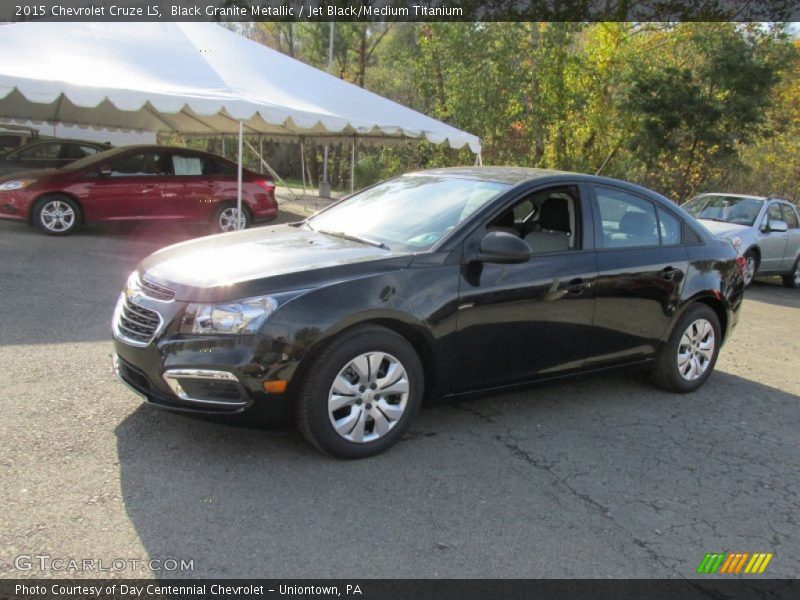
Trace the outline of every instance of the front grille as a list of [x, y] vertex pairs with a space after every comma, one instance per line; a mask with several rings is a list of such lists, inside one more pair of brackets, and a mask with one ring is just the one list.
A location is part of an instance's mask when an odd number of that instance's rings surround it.
[[158, 313], [128, 301], [128, 298], [123, 298], [121, 307], [117, 314], [117, 319], [116, 326], [120, 335], [128, 340], [145, 345], [149, 344], [155, 335], [161, 323], [161, 319]]
[[147, 296], [154, 299], [164, 301], [172, 301], [175, 297], [175, 291], [155, 283], [142, 279], [140, 282], [142, 292]]

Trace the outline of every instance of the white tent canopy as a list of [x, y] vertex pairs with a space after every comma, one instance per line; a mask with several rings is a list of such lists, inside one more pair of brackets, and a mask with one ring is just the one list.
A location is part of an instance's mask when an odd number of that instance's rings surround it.
[[0, 26], [0, 118], [15, 119], [187, 134], [214, 134], [255, 133], [271, 136], [343, 137], [365, 139], [420, 139], [480, 153], [479, 138], [365, 90], [249, 40], [218, 25], [207, 23], [72, 23], [30, 22]]

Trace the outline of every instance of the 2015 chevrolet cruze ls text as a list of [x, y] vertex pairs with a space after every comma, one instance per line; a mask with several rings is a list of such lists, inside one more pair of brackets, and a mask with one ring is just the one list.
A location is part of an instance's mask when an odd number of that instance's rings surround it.
[[432, 170], [398, 177], [363, 191], [300, 223], [207, 237], [168, 247], [146, 258], [129, 278], [113, 317], [116, 371], [122, 380], [152, 403], [170, 409], [212, 413], [237, 413], [286, 398], [293, 403], [297, 424], [310, 443], [338, 457], [366, 457], [390, 448], [403, 435], [424, 399], [501, 388], [615, 366], [649, 362], [657, 385], [681, 393], [699, 388], [712, 373], [720, 347], [736, 323], [743, 294], [743, 265], [730, 244], [713, 237], [687, 213], [648, 189], [607, 178], [531, 169], [486, 167]]

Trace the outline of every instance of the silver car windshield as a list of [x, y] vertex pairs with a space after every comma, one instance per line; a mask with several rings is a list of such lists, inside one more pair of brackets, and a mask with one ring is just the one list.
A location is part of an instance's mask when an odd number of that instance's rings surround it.
[[377, 185], [355, 195], [308, 220], [307, 225], [313, 230], [340, 237], [402, 251], [423, 251], [431, 248], [453, 230], [465, 219], [511, 186], [495, 182], [426, 175], [405, 175]]
[[684, 205], [684, 209], [697, 218], [749, 226], [753, 226], [764, 204], [763, 199], [729, 196], [706, 196], [702, 195], [694, 198]]

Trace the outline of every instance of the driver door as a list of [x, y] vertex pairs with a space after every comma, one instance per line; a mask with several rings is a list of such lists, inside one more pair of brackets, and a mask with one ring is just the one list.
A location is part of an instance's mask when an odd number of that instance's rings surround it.
[[[580, 368], [584, 363], [591, 345], [592, 323], [595, 301], [594, 287], [597, 277], [597, 264], [592, 242], [591, 212], [584, 185], [555, 185], [552, 190], [562, 195], [566, 189], [573, 199], [575, 217], [571, 224], [574, 243], [567, 249], [551, 251], [535, 249], [530, 261], [519, 264], [496, 264], [475, 261], [483, 236], [491, 228], [509, 229], [522, 227], [531, 207], [528, 195], [546, 193], [548, 188], [531, 191], [518, 198], [478, 228], [464, 243], [462, 258], [457, 319], [457, 352], [460, 375], [456, 379], [454, 392], [493, 387], [532, 380]], [[525, 231], [518, 231], [524, 238]]]
[[759, 269], [761, 273], [780, 271], [782, 268], [788, 240], [788, 232], [778, 232], [770, 230], [770, 223], [774, 221], [783, 220], [783, 215], [781, 209], [780, 203], [771, 201], [762, 220], [760, 229], [761, 233], [759, 243], [761, 251], [761, 258]]

